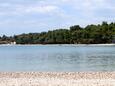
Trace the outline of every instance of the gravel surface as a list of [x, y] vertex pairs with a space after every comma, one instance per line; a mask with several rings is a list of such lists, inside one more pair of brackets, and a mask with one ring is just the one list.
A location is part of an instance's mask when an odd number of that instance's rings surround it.
[[0, 75], [0, 86], [115, 86], [115, 72], [1, 72]]

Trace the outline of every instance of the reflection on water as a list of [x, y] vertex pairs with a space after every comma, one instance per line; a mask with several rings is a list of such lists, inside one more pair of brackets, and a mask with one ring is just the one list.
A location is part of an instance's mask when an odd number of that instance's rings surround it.
[[81, 71], [115, 71], [115, 46], [77, 46], [73, 46], [69, 45], [67, 46], [61, 45], [63, 46], [51, 45], [39, 45], [23, 46], [15, 45], [13, 46], [0, 46], [0, 71], [70, 71], [74, 72]]

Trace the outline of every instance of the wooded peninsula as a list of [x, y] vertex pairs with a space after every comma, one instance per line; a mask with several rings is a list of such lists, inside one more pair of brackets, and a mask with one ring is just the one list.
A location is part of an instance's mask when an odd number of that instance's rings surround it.
[[8, 36], [4, 35], [0, 37], [0, 44], [9, 44], [13, 42], [16, 42], [16, 44], [100, 44], [111, 43], [115, 43], [115, 22], [113, 22], [109, 24], [106, 22], [102, 22], [102, 24], [94, 25], [95, 24], [88, 25], [85, 27], [84, 28], [79, 26], [80, 25], [76, 25], [72, 26], [68, 29], [58, 29], [46, 32], [36, 33], [20, 34], [21, 35]]

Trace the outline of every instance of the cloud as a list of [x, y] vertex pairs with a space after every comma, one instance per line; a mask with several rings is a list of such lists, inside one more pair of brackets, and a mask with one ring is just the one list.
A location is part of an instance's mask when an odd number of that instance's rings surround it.
[[[20, 27], [22, 29], [17, 29], [21, 32], [27, 31], [33, 31], [33, 28], [38, 28], [34, 31], [38, 31], [38, 32], [42, 29], [44, 29], [44, 31], [51, 28], [62, 27], [68, 27], [72, 25], [77, 24], [84, 26], [88, 24], [94, 23], [92, 24], [103, 22], [101, 21], [106, 21], [110, 22], [110, 21], [114, 22], [115, 12], [115, 0], [1, 0], [0, 3], [0, 30], [3, 29], [7, 28], [8, 31], [12, 31], [12, 28], [14, 28], [16, 32], [17, 30], [15, 29]], [[30, 29], [27, 29], [28, 28]], [[9, 29], [11, 30], [8, 30]]]
[[55, 12], [53, 11], [58, 10], [58, 7], [57, 6], [49, 5], [45, 6], [41, 6], [37, 5], [33, 6], [29, 5], [31, 6], [24, 6], [16, 7], [14, 11], [16, 11], [18, 13], [25, 13], [23, 14], [28, 13], [44, 13], [42, 14], [46, 13], [46, 14], [51, 12]]
[[57, 6], [49, 5], [44, 6], [46, 5], [42, 6], [38, 5], [25, 5], [15, 4], [15, 5], [7, 3], [3, 3], [1, 4], [0, 5], [1, 9], [0, 10], [0, 14], [3, 15], [8, 14], [6, 15], [11, 14], [11, 15], [14, 14], [24, 14], [29, 13], [27, 14], [32, 13], [44, 13], [42, 14], [47, 13], [45, 14], [52, 12], [57, 11], [55, 10], [59, 10], [59, 8]]
[[[115, 16], [115, 14], [112, 13], [115, 13], [115, 3], [112, 2], [112, 0], [70, 0], [72, 1], [68, 2], [69, 7], [71, 7], [73, 9], [74, 13], [76, 16], [77, 18], [78, 16], [82, 18], [82, 20], [87, 21], [85, 20], [90, 19], [90, 21], [94, 22], [96, 21], [92, 21], [92, 19], [96, 19], [97, 21], [97, 19], [101, 21], [102, 21], [101, 19], [102, 19], [104, 20], [103, 21], [108, 19], [111, 17], [114, 18]], [[81, 15], [76, 15], [79, 14]], [[105, 15], [106, 14], [108, 15]]]
[[44, 13], [55, 12], [53, 11], [58, 10], [58, 7], [57, 6], [53, 6], [50, 5], [46, 6], [38, 6], [26, 7], [24, 11], [27, 13]]

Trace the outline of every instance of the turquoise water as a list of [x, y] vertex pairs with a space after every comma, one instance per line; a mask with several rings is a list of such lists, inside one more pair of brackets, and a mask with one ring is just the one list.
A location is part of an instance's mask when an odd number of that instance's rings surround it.
[[53, 71], [61, 72], [59, 71], [65, 72], [63, 71], [69, 72], [88, 71], [115, 71], [115, 46], [86, 46], [88, 45], [82, 46], [63, 45], [14, 45], [10, 46], [2, 45], [0, 47], [0, 71], [37, 71], [41, 72], [42, 71], [47, 72], [45, 71], [50, 71], [55, 72]]

